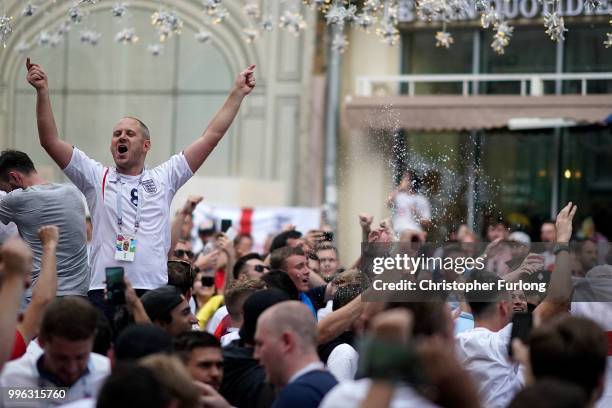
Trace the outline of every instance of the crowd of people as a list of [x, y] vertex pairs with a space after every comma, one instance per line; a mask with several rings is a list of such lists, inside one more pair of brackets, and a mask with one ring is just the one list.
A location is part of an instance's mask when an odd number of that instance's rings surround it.
[[[541, 231], [542, 251], [537, 251], [522, 231], [511, 231], [503, 222], [490, 224], [482, 254], [476, 244], [481, 238], [466, 226], [457, 228], [443, 245], [433, 245], [430, 256], [452, 258], [479, 255], [486, 260], [486, 269], [457, 273], [443, 268], [411, 270], [408, 279], [492, 283], [537, 279], [549, 285], [545, 293], [497, 290], [483, 299], [480, 293], [437, 293], [421, 301], [365, 300], [374, 277], [363, 256], [356, 260], [341, 259], [333, 235], [324, 230], [298, 231], [290, 226], [276, 233], [261, 253], [253, 251], [253, 239], [244, 231], [232, 238], [213, 223], [193, 233], [192, 213], [203, 197], [190, 197], [179, 212], [171, 216], [169, 207], [176, 192], [204, 162], [230, 126], [243, 100], [255, 88], [254, 65], [239, 73], [226, 101], [196, 142], [154, 169], [145, 168], [145, 158], [153, 142], [148, 128], [139, 118], [123, 117], [113, 129], [110, 148], [115, 166], [103, 166], [59, 137], [52, 112], [46, 73], [27, 59], [27, 79], [37, 92], [36, 113], [40, 143], [73, 184], [49, 183], [40, 176], [28, 154], [10, 149], [0, 153], [0, 189], [8, 194], [0, 198], [0, 222], [15, 224], [19, 235], [7, 234], [0, 251], [0, 406], [11, 407], [276, 407], [612, 407], [612, 373], [607, 372], [612, 328], [612, 304], [600, 301], [576, 302], [574, 278], [612, 278], [612, 271], [599, 243], [587, 240], [571, 247], [576, 206], [569, 202]], [[363, 242], [384, 245], [425, 243], [433, 222], [428, 201], [414, 189], [414, 173], [407, 172], [387, 202], [394, 216], [376, 225], [371, 215], [359, 214]], [[80, 193], [86, 198], [89, 219]]]

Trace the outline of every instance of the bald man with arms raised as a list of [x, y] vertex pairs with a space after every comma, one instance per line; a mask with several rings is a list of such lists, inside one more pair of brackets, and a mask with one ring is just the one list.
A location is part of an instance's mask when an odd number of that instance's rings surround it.
[[145, 168], [145, 159], [153, 144], [148, 127], [139, 119], [132, 117], [123, 117], [112, 129], [110, 149], [115, 166], [106, 166], [90, 158], [83, 152], [60, 138], [55, 122], [51, 106], [47, 76], [40, 65], [30, 63], [29, 57], [26, 63], [28, 82], [37, 90], [36, 112], [39, 137], [41, 145], [67, 176], [85, 195], [93, 223], [93, 235], [91, 251], [91, 277], [89, 299], [100, 308], [105, 309], [103, 293], [106, 267], [121, 266], [137, 292], [154, 289], [167, 284], [167, 256], [170, 245], [170, 204], [176, 192], [201, 166], [226, 133], [237, 114], [243, 100], [255, 88], [254, 65], [250, 66], [238, 75], [224, 104], [212, 119], [200, 137], [185, 149], [153, 169]]
[[298, 301], [286, 301], [275, 305], [266, 310], [258, 319], [255, 337], [255, 351], [254, 356], [265, 368], [269, 381], [273, 384], [282, 389], [272, 406], [274, 408], [317, 408], [327, 392], [337, 384], [337, 380], [324, 367], [318, 356], [316, 346], [316, 321], [307, 306]]

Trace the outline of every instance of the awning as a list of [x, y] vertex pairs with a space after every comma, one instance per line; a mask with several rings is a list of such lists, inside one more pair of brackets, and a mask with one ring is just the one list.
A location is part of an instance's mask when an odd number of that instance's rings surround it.
[[493, 95], [471, 96], [465, 97], [460, 95], [371, 97], [347, 97], [343, 114], [343, 125], [348, 128], [396, 129], [401, 128], [408, 130], [437, 131], [506, 128], [509, 120], [517, 118], [558, 118], [575, 122], [579, 125], [604, 124], [605, 119], [612, 113], [612, 95], [557, 95], [535, 96]]

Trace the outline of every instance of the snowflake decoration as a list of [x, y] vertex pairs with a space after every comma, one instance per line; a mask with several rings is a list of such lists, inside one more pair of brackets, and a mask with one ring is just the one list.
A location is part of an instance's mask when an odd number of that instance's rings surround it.
[[448, 49], [454, 42], [454, 40], [451, 33], [444, 31], [438, 31], [435, 36], [436, 42], [436, 47], [443, 47]]
[[396, 45], [400, 38], [400, 34], [397, 28], [391, 22], [385, 22], [387, 23], [382, 23], [376, 32], [382, 39], [382, 41], [391, 46]]
[[22, 55], [28, 53], [31, 47], [29, 44], [23, 41], [20, 42], [20, 43], [16, 45], [14, 51]]
[[546, 29], [546, 33], [551, 39], [553, 41], [557, 42], [565, 40], [564, 32], [568, 31], [565, 27], [564, 21], [563, 17], [556, 12], [552, 13], [546, 12], [544, 14], [544, 25]]
[[481, 15], [481, 26], [486, 29], [490, 27], [494, 27], [499, 23], [500, 19], [499, 15], [494, 9], [490, 9], [486, 11]]
[[299, 35], [300, 31], [304, 30], [306, 28], [306, 24], [302, 15], [298, 13], [289, 11], [285, 11], [280, 18], [279, 28], [288, 30], [287, 31], [296, 35]]
[[198, 42], [202, 43], [206, 43], [210, 41], [212, 37], [210, 32], [204, 30], [200, 30], [199, 32], [195, 34], [195, 38]]
[[375, 12], [380, 8], [382, 7], [382, 1], [380, 0], [366, 0], [363, 5], [363, 10], [366, 11], [371, 11]]
[[96, 46], [98, 43], [101, 36], [101, 33], [90, 30], [84, 30], [80, 32], [80, 41], [85, 44], [90, 44], [88, 45]]
[[79, 4], [86, 4], [95, 5], [100, 0], [80, 0]]
[[607, 38], [603, 43], [606, 49], [612, 47], [612, 33], [606, 33]]
[[169, 11], [161, 10], [154, 13], [151, 17], [152, 24], [157, 27], [160, 37], [160, 41], [163, 42], [164, 41], [173, 34], [180, 34], [180, 31], [183, 24], [182, 20], [178, 16], [175, 11]]
[[373, 26], [374, 25], [376, 21], [376, 17], [368, 13], [364, 12], [356, 16], [354, 23], [355, 25], [365, 31], [369, 31], [369, 28]]
[[591, 10], [595, 10], [599, 8], [602, 4], [601, 0], [585, 0], [584, 5], [586, 9]]
[[257, 3], [249, 2], [244, 5], [243, 10], [244, 13], [247, 17], [255, 19], [259, 18], [260, 14], [260, 11], [259, 6]]
[[70, 30], [70, 23], [67, 21], [65, 21], [58, 27], [57, 34], [64, 36], [63, 35], [67, 34]]
[[244, 28], [242, 32], [246, 42], [248, 43], [252, 43], [257, 39], [259, 35], [259, 31], [257, 29], [251, 28]]
[[496, 32], [493, 37], [493, 40], [491, 44], [491, 47], [497, 54], [502, 55], [505, 53], [505, 48], [509, 45], [510, 39], [513, 33], [514, 28], [510, 26], [505, 22], [501, 22], [496, 28]]
[[21, 14], [23, 15], [21, 16], [27, 17], [32, 16], [35, 12], [37, 10], [38, 6], [34, 5], [31, 3], [27, 3], [25, 7], [23, 8]]
[[274, 26], [274, 22], [271, 16], [265, 16], [264, 18], [263, 16], [261, 23], [260, 23], [262, 30], [267, 31], [269, 32], [273, 30]]
[[49, 45], [52, 47], [56, 47], [63, 42], [63, 37], [57, 33], [50, 35], [50, 40]]
[[72, 6], [68, 11], [69, 18], [71, 22], [77, 24], [81, 22], [84, 17], [84, 14], [78, 6]]
[[51, 41], [51, 35], [45, 30], [41, 30], [38, 35], [37, 38], [36, 43], [37, 41], [38, 46], [44, 47], [49, 45]]
[[147, 49], [152, 55], [156, 57], [162, 54], [164, 48], [162, 44], [149, 44], [147, 47]]
[[209, 11], [205, 10], [204, 13], [204, 18], [206, 22], [213, 24], [218, 24], [222, 22], [228, 17], [229, 13], [224, 7], [219, 7], [212, 10], [214, 11]]
[[490, 8], [490, 4], [488, 0], [476, 0], [474, 4], [474, 6], [475, 10], [479, 13], [483, 13], [489, 10]]
[[338, 25], [343, 26], [345, 19], [347, 10], [342, 6], [338, 4], [334, 4], [328, 11], [325, 16], [328, 25]]
[[125, 44], [129, 44], [137, 42], [140, 39], [136, 36], [134, 28], [128, 28], [123, 30], [122, 30], [116, 34], [115, 39], [117, 42]]
[[344, 53], [348, 47], [349, 44], [347, 36], [344, 35], [340, 33], [335, 35], [332, 41], [331, 47], [333, 51], [340, 53]]
[[113, 17], [122, 18], [126, 13], [128, 9], [126, 3], [117, 3], [112, 7], [111, 12], [113, 16]]
[[0, 16], [0, 43], [2, 43], [4, 48], [5, 46], [6, 48], [6, 42], [12, 33], [13, 30], [10, 23], [13, 17], [5, 15], [1, 15], [3, 16]]
[[215, 14], [221, 3], [221, 0], [203, 0], [204, 10], [207, 14], [211, 15]]

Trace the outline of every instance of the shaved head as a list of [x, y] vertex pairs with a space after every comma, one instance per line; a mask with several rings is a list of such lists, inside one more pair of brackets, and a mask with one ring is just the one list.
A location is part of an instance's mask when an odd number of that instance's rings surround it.
[[306, 350], [312, 348], [316, 348], [316, 322], [312, 313], [304, 303], [297, 301], [286, 301], [275, 305], [266, 310], [259, 318], [258, 323], [266, 327], [272, 333], [276, 336], [279, 336], [285, 332], [294, 332], [301, 346], [302, 350]]
[[138, 122], [140, 126], [142, 133], [145, 138], [145, 139], [150, 140], [150, 133], [149, 129], [146, 124], [139, 119], [135, 117], [129, 116], [127, 116], [123, 118], [132, 119]]

